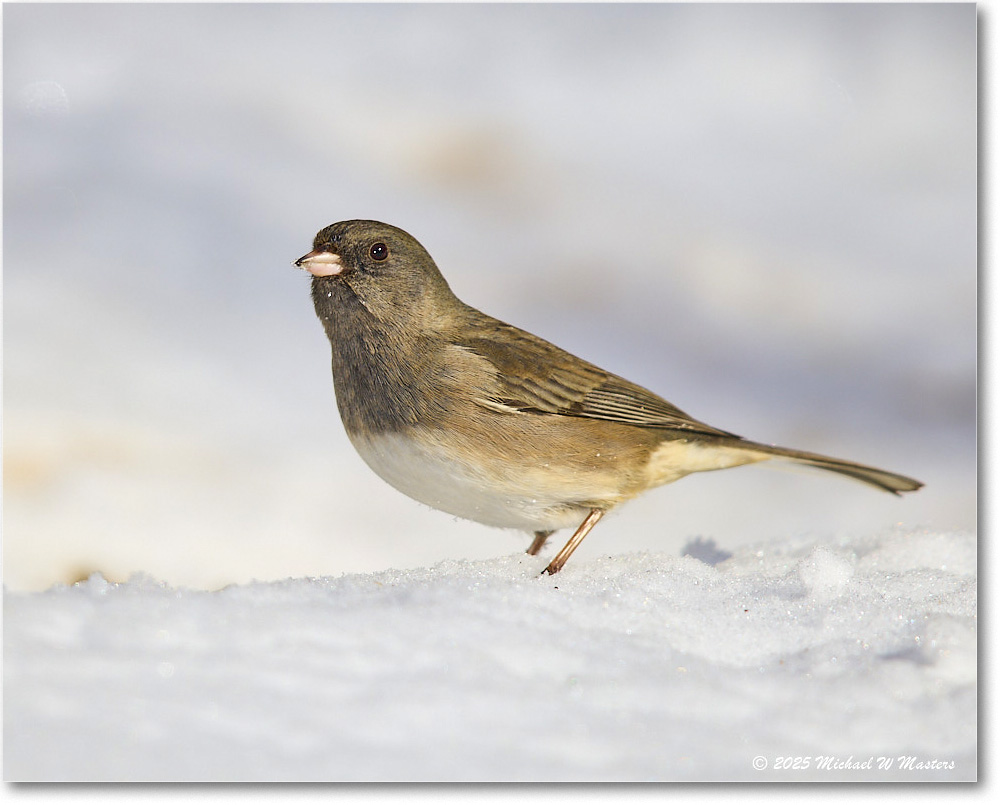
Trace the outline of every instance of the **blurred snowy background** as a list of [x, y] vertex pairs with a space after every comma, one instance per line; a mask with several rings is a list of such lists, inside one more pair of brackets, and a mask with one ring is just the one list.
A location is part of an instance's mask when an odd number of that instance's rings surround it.
[[691, 539], [713, 540], [722, 552], [774, 537], [846, 538], [893, 527], [970, 531], [976, 528], [976, 21], [974, 5], [757, 6], [6, 5], [4, 9], [4, 581], [8, 590], [41, 589], [100, 571], [112, 581], [141, 570], [172, 584], [211, 589], [235, 582], [425, 566], [441, 560], [482, 559], [522, 552], [528, 538], [458, 521], [409, 501], [377, 479], [351, 450], [336, 414], [326, 339], [311, 309], [307, 276], [291, 268], [321, 226], [346, 218], [376, 218], [406, 228], [427, 247], [461, 298], [660, 393], [698, 418], [753, 438], [868, 462], [920, 478], [928, 487], [900, 500], [836, 478], [755, 468], [695, 476], [649, 494], [602, 523], [571, 562], [652, 549], [679, 556]]

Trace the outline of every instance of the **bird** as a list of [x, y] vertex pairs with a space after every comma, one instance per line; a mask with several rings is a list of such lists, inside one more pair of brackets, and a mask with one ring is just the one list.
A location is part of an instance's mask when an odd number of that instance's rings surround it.
[[556, 574], [603, 515], [638, 495], [692, 473], [730, 468], [770, 460], [784, 460], [837, 473], [897, 495], [918, 489], [924, 484], [904, 475], [824, 455], [755, 442], [697, 420], [653, 392], [582, 359], [533, 334], [488, 315], [458, 299], [425, 248], [405, 230], [377, 221], [354, 219], [331, 224], [317, 232], [310, 251], [293, 264], [311, 274], [311, 301], [330, 343], [335, 398], [346, 433], [359, 455], [378, 476], [404, 494], [433, 508], [493, 527], [523, 530], [533, 537], [526, 553], [536, 556], [554, 531], [574, 527], [573, 534], [541, 573]]

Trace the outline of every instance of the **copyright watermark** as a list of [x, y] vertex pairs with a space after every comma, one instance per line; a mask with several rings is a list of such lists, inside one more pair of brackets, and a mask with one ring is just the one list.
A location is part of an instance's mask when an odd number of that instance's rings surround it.
[[889, 771], [895, 770], [919, 772], [929, 770], [951, 770], [955, 768], [955, 761], [932, 758], [921, 758], [914, 756], [878, 756], [856, 757], [852, 755], [845, 757], [829, 755], [813, 756], [776, 756], [772, 758], [761, 755], [753, 757], [752, 765], [755, 770], [803, 771], [808, 770], [835, 771], [864, 771], [868, 770]]

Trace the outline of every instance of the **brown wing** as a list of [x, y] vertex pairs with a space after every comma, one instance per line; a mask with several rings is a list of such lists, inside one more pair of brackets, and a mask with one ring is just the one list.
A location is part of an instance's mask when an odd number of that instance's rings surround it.
[[490, 407], [526, 413], [552, 414], [606, 420], [643, 427], [672, 429], [719, 436], [735, 436], [694, 419], [675, 406], [649, 391], [580, 359], [544, 340], [498, 320], [480, 320], [459, 339], [461, 346], [487, 360], [497, 371], [497, 393], [482, 402]]
[[480, 319], [467, 329], [459, 341], [462, 348], [476, 354], [495, 368], [494, 394], [477, 402], [495, 410], [592, 418], [717, 438], [707, 440], [717, 445], [741, 448], [810, 465], [842, 474], [894, 493], [919, 489], [924, 484], [911, 478], [868, 466], [807, 452], [747, 441], [736, 435], [695, 420], [679, 409], [651, 392], [580, 359], [531, 334], [495, 320], [484, 322]]

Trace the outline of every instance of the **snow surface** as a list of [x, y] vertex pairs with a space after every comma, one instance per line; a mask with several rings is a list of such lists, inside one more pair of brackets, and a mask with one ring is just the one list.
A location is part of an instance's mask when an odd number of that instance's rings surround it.
[[[4, 597], [5, 778], [20, 780], [577, 781], [734, 780], [972, 780], [976, 778], [976, 543], [971, 534], [895, 531], [862, 540], [823, 542], [785, 538], [727, 553], [710, 543], [692, 542], [682, 555], [639, 553], [572, 562], [555, 578], [538, 575], [547, 560], [522, 554], [486, 561], [450, 561], [425, 569], [235, 585], [215, 592], [173, 588], [143, 576], [115, 585], [97, 575], [75, 585]], [[845, 769], [843, 763], [878, 764], [884, 758], [888, 769]]]

